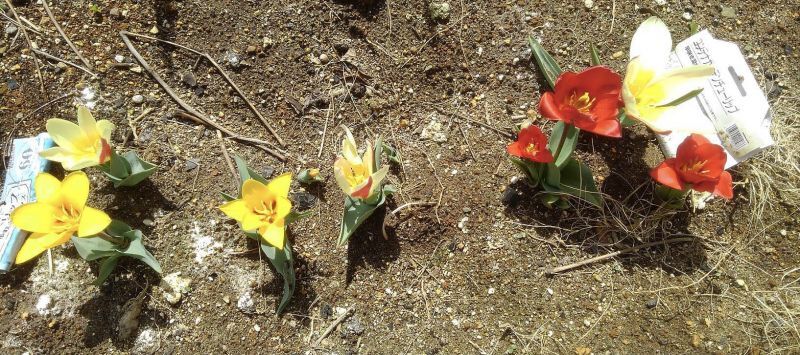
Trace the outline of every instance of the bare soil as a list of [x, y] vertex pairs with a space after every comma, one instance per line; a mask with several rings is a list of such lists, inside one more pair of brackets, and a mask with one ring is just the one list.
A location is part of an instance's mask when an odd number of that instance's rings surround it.
[[[50, 1], [56, 19], [99, 75], [93, 79], [75, 67], [59, 68], [56, 61], [41, 61], [42, 91], [25, 37], [3, 32], [0, 71], [6, 81], [0, 89], [0, 128], [5, 158], [8, 139], [41, 133], [49, 117], [75, 118], [74, 104], [95, 102], [94, 115], [117, 124], [113, 142], [118, 151], [133, 150], [160, 167], [156, 174], [136, 188], [115, 189], [97, 170], [89, 170], [93, 185], [91, 204], [145, 232], [147, 245], [168, 274], [177, 272], [191, 281], [191, 291], [176, 305], [168, 304], [158, 286], [161, 278], [143, 264], [126, 260], [103, 287], [91, 286], [98, 266], [84, 262], [70, 245], [54, 250], [52, 275], [45, 257], [0, 276], [0, 340], [4, 353], [427, 353], [795, 353], [800, 351], [798, 275], [800, 240], [794, 201], [772, 200], [762, 219], [754, 218], [745, 163], [735, 169], [735, 198], [729, 202], [715, 200], [702, 210], [665, 212], [649, 204], [653, 188], [646, 171], [663, 159], [652, 134], [635, 126], [619, 140], [583, 134], [577, 153], [594, 168], [596, 179], [611, 202], [602, 212], [578, 202], [567, 211], [545, 209], [506, 157], [507, 138], [455, 115], [460, 115], [506, 132], [535, 108], [545, 83], [530, 61], [527, 36], [539, 38], [565, 70], [579, 70], [589, 65], [588, 45], [597, 44], [603, 63], [622, 72], [631, 35], [641, 21], [656, 13], [670, 25], [676, 42], [690, 34], [684, 11], [719, 38], [739, 43], [773, 103], [797, 107], [800, 4], [796, 1], [669, 1], [663, 7], [652, 1], [596, 1], [590, 10], [580, 1], [450, 1], [449, 20], [438, 23], [429, 18], [428, 1], [243, 1], [239, 0]], [[266, 174], [320, 167], [326, 182], [308, 187], [293, 185], [294, 200], [315, 196], [313, 217], [289, 226], [297, 257], [298, 290], [285, 315], [274, 315], [283, 284], [235, 224], [218, 211], [222, 192], [235, 193], [235, 181], [224, 161], [215, 131], [173, 115], [178, 106], [132, 57], [118, 31], [146, 34], [211, 54], [287, 142], [288, 159], [283, 162], [256, 148], [227, 139], [226, 148]], [[436, 207], [411, 206], [393, 215], [378, 212], [354, 236], [347, 248], [335, 247], [344, 198], [331, 175], [341, 136], [340, 124], [350, 126], [359, 142], [381, 136], [401, 153], [402, 165], [394, 164], [389, 180], [401, 190], [388, 203], [387, 212], [415, 200], [436, 203]], [[213, 67], [195, 55], [167, 44], [134, 38], [137, 49], [182, 98], [232, 131], [273, 142], [273, 137]], [[11, 1], [19, 14], [40, 28], [28, 34], [43, 52], [81, 64], [36, 1]], [[544, 272], [551, 268], [648, 242], [689, 235], [697, 241], [651, 248], [552, 277]], [[147, 290], [139, 326], [131, 339], [120, 339], [117, 326], [126, 302]], [[433, 119], [442, 123], [445, 142], [420, 139], [422, 131]], [[314, 348], [313, 344], [341, 312], [351, 307], [355, 312]], [[797, 149], [796, 143], [780, 141], [775, 149]], [[775, 126], [796, 120], [776, 115]], [[721, 5], [734, 9], [734, 17], [724, 16]], [[154, 110], [139, 121], [130, 122], [150, 107]], [[70, 92], [73, 96], [37, 108]], [[381, 234], [386, 219], [388, 239]]]

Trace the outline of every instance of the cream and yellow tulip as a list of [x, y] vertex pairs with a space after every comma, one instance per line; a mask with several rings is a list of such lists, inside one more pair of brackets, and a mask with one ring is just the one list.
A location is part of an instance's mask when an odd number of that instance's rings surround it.
[[227, 202], [219, 208], [228, 216], [240, 223], [241, 228], [247, 232], [257, 232], [264, 241], [282, 251], [285, 244], [285, 219], [290, 213], [292, 205], [288, 197], [291, 181], [291, 173], [285, 173], [272, 180], [266, 185], [254, 179], [248, 179], [243, 182], [241, 193], [241, 198]]
[[668, 70], [666, 68], [672, 48], [672, 41], [669, 29], [658, 17], [651, 17], [639, 26], [632, 39], [630, 50], [630, 60], [623, 83], [622, 94], [627, 116], [641, 122], [657, 133], [667, 133], [673, 131], [692, 133], [705, 133], [693, 130], [691, 121], [697, 117], [684, 117], [664, 114], [673, 107], [667, 105], [702, 87], [707, 79], [716, 72], [712, 65], [700, 65]]
[[77, 170], [106, 163], [111, 157], [110, 136], [115, 127], [109, 120], [96, 121], [86, 106], [78, 106], [77, 117], [78, 124], [62, 119], [51, 119], [47, 121], [46, 127], [47, 131], [57, 146], [46, 150], [40, 153], [43, 158], [61, 163], [65, 170]]
[[48, 249], [66, 243], [75, 233], [79, 237], [87, 237], [95, 235], [103, 231], [111, 222], [110, 217], [103, 211], [86, 206], [89, 192], [89, 179], [85, 173], [79, 171], [68, 174], [62, 182], [48, 173], [40, 173], [33, 182], [37, 201], [19, 206], [13, 210], [10, 217], [13, 224], [19, 229], [31, 232], [18, 252], [16, 259], [17, 264], [23, 263], [39, 255]]
[[334, 173], [337, 183], [344, 192], [352, 198], [370, 201], [374, 199], [376, 194], [380, 193], [382, 182], [388, 171], [388, 166], [384, 166], [380, 169], [375, 169], [376, 165], [375, 160], [381, 157], [375, 157], [372, 145], [368, 140], [366, 150], [362, 156], [359, 156], [356, 143], [349, 129], [343, 126], [346, 136], [342, 143], [342, 156], [338, 158], [334, 164]]

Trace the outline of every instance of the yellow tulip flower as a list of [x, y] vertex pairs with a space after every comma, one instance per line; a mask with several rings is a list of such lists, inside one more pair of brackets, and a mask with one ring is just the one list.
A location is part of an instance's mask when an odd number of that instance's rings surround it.
[[285, 219], [290, 213], [292, 205], [288, 197], [291, 181], [291, 173], [285, 173], [272, 180], [266, 185], [254, 179], [247, 179], [243, 184], [240, 199], [229, 201], [220, 207], [221, 211], [239, 223], [242, 229], [248, 232], [257, 232], [265, 242], [283, 251], [285, 240]]
[[699, 65], [669, 70], [665, 69], [672, 49], [672, 41], [669, 29], [658, 17], [651, 17], [639, 26], [632, 39], [630, 51], [630, 60], [623, 83], [622, 96], [625, 105], [626, 115], [643, 123], [657, 133], [667, 133], [673, 131], [692, 133], [704, 133], [693, 131], [691, 122], [697, 117], [679, 117], [664, 114], [672, 108], [666, 105], [688, 94], [692, 91], [702, 88], [707, 78], [716, 72], [712, 65]]
[[23, 263], [39, 255], [48, 249], [66, 243], [76, 232], [79, 237], [86, 237], [95, 235], [103, 231], [111, 222], [110, 217], [103, 211], [86, 206], [89, 192], [89, 179], [85, 173], [79, 171], [68, 174], [62, 182], [50, 174], [42, 173], [37, 176], [34, 182], [34, 189], [37, 201], [19, 206], [13, 210], [10, 216], [13, 224], [19, 229], [31, 232], [25, 241], [17, 255], [16, 260], [17, 264]]
[[389, 166], [384, 166], [375, 172], [374, 165], [375, 158], [372, 143], [368, 142], [363, 158], [358, 155], [356, 143], [349, 129], [343, 126], [346, 136], [342, 143], [342, 156], [338, 158], [334, 164], [334, 173], [337, 183], [344, 192], [353, 198], [368, 200], [374, 197], [381, 187], [381, 183], [388, 171]]
[[41, 152], [39, 156], [52, 161], [60, 162], [65, 170], [79, 170], [84, 168], [103, 164], [111, 159], [110, 136], [115, 127], [109, 120], [96, 121], [89, 110], [84, 106], [79, 106], [77, 112], [78, 124], [62, 119], [51, 119], [47, 121], [46, 128], [49, 134], [58, 147], [54, 147]]

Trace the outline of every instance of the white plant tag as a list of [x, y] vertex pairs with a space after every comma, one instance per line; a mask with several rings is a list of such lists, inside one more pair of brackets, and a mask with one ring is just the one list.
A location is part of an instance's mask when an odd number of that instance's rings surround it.
[[[704, 30], [679, 43], [670, 58], [669, 69], [704, 64], [713, 65], [717, 72], [708, 79], [702, 91], [698, 96], [679, 105], [664, 114], [669, 116], [678, 115], [685, 117], [697, 117], [692, 130], [706, 132], [716, 132], [704, 135], [713, 143], [722, 145], [728, 154], [725, 168], [727, 169], [749, 158], [774, 144], [770, 131], [771, 119], [769, 103], [736, 44], [715, 39], [708, 31]], [[678, 147], [689, 134], [681, 132], [658, 136], [664, 154], [674, 158]]]

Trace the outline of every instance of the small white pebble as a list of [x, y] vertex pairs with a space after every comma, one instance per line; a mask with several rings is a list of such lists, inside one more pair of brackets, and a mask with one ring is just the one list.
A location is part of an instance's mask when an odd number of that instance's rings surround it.
[[488, 290], [488, 294], [491, 295], [495, 293], [495, 289], [492, 287], [491, 286]]

